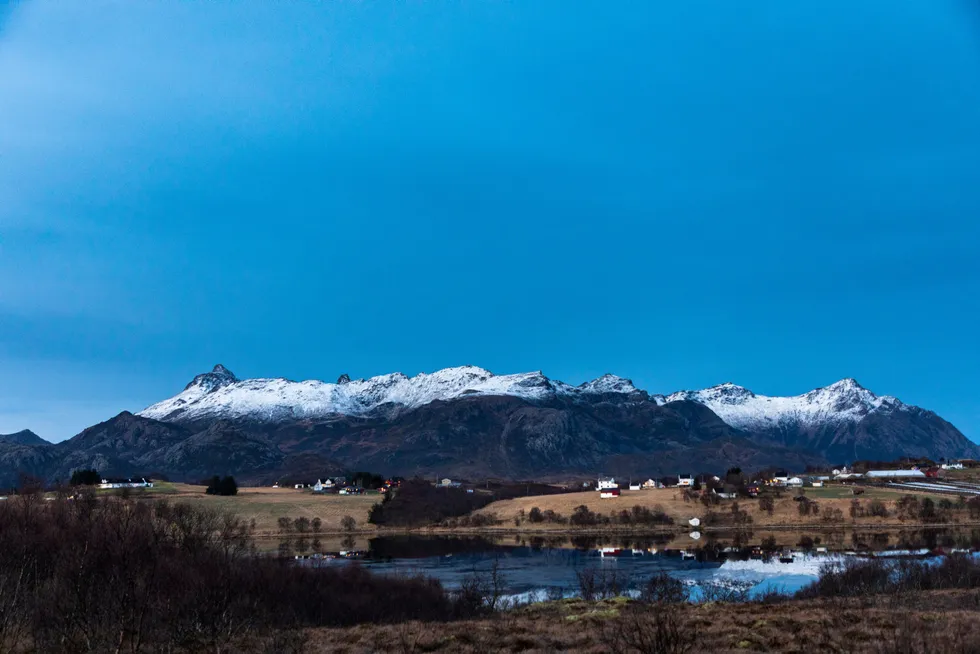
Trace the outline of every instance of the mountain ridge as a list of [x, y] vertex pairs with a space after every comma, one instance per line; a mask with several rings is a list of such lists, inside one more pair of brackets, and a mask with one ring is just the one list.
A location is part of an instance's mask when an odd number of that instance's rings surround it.
[[663, 396], [639, 389], [628, 379], [609, 374], [575, 386], [548, 378], [541, 372], [498, 375], [471, 365], [408, 376], [398, 372], [355, 381], [342, 374], [334, 385], [315, 380], [296, 382], [280, 378], [240, 379], [221, 364], [193, 378], [180, 393], [136, 413], [124, 412], [57, 445], [24, 445], [0, 442], [0, 482], [10, 483], [22, 471], [63, 480], [76, 468], [93, 467], [108, 475], [158, 474], [193, 481], [210, 474], [233, 474], [245, 483], [270, 483], [285, 477], [334, 473], [343, 469], [375, 469], [389, 474], [552, 479], [581, 478], [601, 471], [652, 476], [689, 471], [719, 471], [735, 465], [747, 469], [775, 466], [795, 469], [865, 459], [888, 460], [903, 456], [980, 457], [980, 448], [935, 413], [868, 390], [851, 378], [792, 397], [767, 397], [731, 383]]

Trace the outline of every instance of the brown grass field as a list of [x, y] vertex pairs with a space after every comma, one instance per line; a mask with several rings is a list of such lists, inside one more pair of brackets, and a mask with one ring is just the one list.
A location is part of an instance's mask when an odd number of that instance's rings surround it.
[[338, 533], [342, 531], [341, 521], [345, 514], [355, 518], [358, 532], [375, 531], [375, 527], [368, 523], [368, 513], [371, 507], [381, 499], [377, 493], [351, 496], [343, 496], [335, 494], [315, 495], [311, 491], [289, 488], [241, 487], [237, 496], [224, 497], [207, 495], [203, 486], [163, 482], [145, 494], [150, 497], [189, 503], [193, 505], [235, 514], [247, 520], [255, 520], [255, 535], [260, 537], [278, 534], [277, 520], [281, 517], [297, 518], [304, 516], [311, 519], [318, 516], [322, 522], [321, 531], [325, 533]]
[[[525, 515], [534, 507], [544, 510], [550, 509], [568, 518], [577, 506], [584, 505], [593, 511], [604, 514], [627, 510], [638, 504], [649, 508], [660, 507], [680, 526], [686, 527], [691, 518], [702, 518], [708, 510], [700, 503], [684, 500], [681, 491], [676, 489], [653, 489], [636, 491], [623, 491], [620, 498], [601, 499], [598, 492], [592, 491], [565, 494], [527, 497], [495, 502], [482, 509], [480, 513], [495, 513], [505, 527], [513, 527], [515, 518], [523, 511]], [[892, 513], [895, 501], [910, 492], [868, 487], [861, 496], [853, 496], [849, 487], [831, 486], [822, 488], [806, 488], [805, 495], [818, 503], [822, 512], [834, 508], [840, 509], [849, 525], [855, 524], [848, 515], [853, 498], [865, 503], [873, 499], [881, 499]], [[756, 499], [738, 500], [740, 508], [747, 511], [752, 518], [752, 528], [781, 527], [827, 527], [818, 516], [801, 517], [791, 492], [786, 492], [782, 498], [776, 499], [772, 517], [760, 510]], [[860, 526], [866, 527], [903, 525], [895, 516], [886, 518], [866, 517], [858, 519]], [[568, 530], [567, 526], [544, 523], [530, 525], [525, 522], [524, 526], [544, 530]], [[712, 507], [712, 511], [722, 513], [730, 510], [731, 500], [723, 500], [719, 505]], [[923, 498], [929, 494], [917, 494]]]
[[[842, 652], [890, 654], [926, 654], [930, 652], [980, 652], [980, 637], [975, 628], [977, 617], [977, 591], [941, 591], [916, 594], [907, 598], [876, 597], [841, 600], [793, 601], [769, 605], [757, 603], [684, 605], [678, 608], [677, 625], [690, 647], [639, 650], [653, 652], [676, 651], [728, 653], [743, 652]], [[334, 652], [352, 654], [380, 652], [438, 652], [451, 653], [516, 652], [536, 653], [579, 652], [595, 654], [616, 651], [609, 638], [624, 617], [626, 600], [621, 598], [590, 603], [578, 599], [532, 605], [482, 620], [441, 623], [414, 622], [395, 625], [362, 625], [348, 628], [307, 630], [305, 652]]]
[[[309, 491], [289, 488], [241, 487], [237, 496], [225, 497], [207, 495], [203, 486], [163, 482], [144, 494], [149, 497], [173, 500], [236, 514], [245, 519], [255, 521], [255, 535], [260, 538], [279, 535], [278, 519], [285, 516], [294, 519], [300, 517], [321, 518], [323, 534], [342, 533], [341, 520], [346, 514], [354, 518], [360, 535], [365, 538], [380, 530], [367, 522], [369, 509], [381, 499], [378, 494], [347, 496], [333, 494], [315, 495]], [[574, 533], [580, 529], [573, 526], [544, 523], [533, 525], [524, 520], [518, 529], [513, 521], [523, 509], [525, 515], [535, 506], [543, 510], [550, 509], [566, 517], [571, 515], [575, 507], [584, 504], [594, 511], [606, 514], [641, 505], [648, 507], [660, 507], [675, 520], [676, 525], [671, 531], [686, 530], [690, 518], [703, 517], [707, 509], [699, 502], [685, 502], [680, 491], [673, 489], [625, 491], [619, 499], [601, 499], [596, 491], [542, 496], [534, 496], [494, 502], [477, 513], [495, 513], [502, 522], [500, 526], [480, 530], [494, 532], [534, 531]], [[864, 517], [854, 521], [849, 517], [850, 502], [854, 497], [849, 488], [831, 486], [819, 489], [806, 489], [806, 495], [819, 503], [822, 512], [831, 508], [839, 508], [845, 516], [844, 524], [828, 525], [818, 517], [801, 517], [789, 492], [776, 501], [773, 516], [759, 510], [757, 500], [740, 500], [738, 505], [752, 516], [752, 529], [759, 533], [767, 528], [790, 530], [800, 534], [830, 526], [854, 528], [909, 527], [892, 515], [887, 518]], [[869, 488], [857, 498], [866, 503], [872, 499], [881, 499], [893, 511], [895, 501], [908, 492]], [[711, 509], [716, 512], [727, 512], [732, 502], [726, 500]]]

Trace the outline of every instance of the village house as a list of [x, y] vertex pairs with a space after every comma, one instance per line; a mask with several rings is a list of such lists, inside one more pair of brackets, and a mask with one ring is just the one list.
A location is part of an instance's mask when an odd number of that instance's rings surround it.
[[692, 487], [694, 484], [694, 479], [693, 475], [679, 475], [677, 485], [679, 487]]
[[316, 483], [312, 486], [313, 492], [320, 493], [328, 491], [334, 488], [335, 485], [333, 481], [329, 479], [323, 480], [318, 479]]
[[613, 477], [608, 478], [599, 478], [597, 481], [597, 490], [601, 491], [606, 490], [617, 489], [618, 491], [619, 486]]
[[925, 478], [926, 474], [920, 470], [916, 469], [908, 470], [874, 470], [866, 472], [864, 476], [870, 479], [898, 479], [921, 478]]
[[953, 462], [949, 463], [945, 463], [940, 466], [942, 470], [960, 470], [964, 469], [964, 464], [957, 462]]
[[769, 480], [769, 484], [773, 486], [784, 486], [788, 483], [789, 475], [784, 471], [776, 471], [773, 475], [773, 477]]
[[608, 488], [600, 491], [600, 498], [603, 499], [616, 498], [620, 497], [621, 493], [618, 488]]
[[803, 484], [803, 479], [797, 476], [793, 476], [786, 479], [785, 484], [786, 486], [795, 487], [801, 487]]
[[656, 489], [661, 487], [660, 483], [653, 479], [648, 479], [647, 481], [643, 482], [642, 487], [644, 489]]
[[630, 482], [629, 486], [629, 490], [633, 491], [637, 491], [641, 490], [641, 484], [638, 482]]
[[143, 478], [139, 480], [127, 479], [103, 479], [99, 485], [99, 489], [143, 488], [152, 488], [154, 483]]

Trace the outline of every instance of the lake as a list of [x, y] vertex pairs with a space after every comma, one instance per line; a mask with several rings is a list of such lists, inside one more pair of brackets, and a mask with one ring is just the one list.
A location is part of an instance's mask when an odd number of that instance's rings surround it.
[[496, 566], [505, 596], [528, 602], [578, 594], [580, 573], [585, 570], [634, 593], [653, 575], [663, 571], [687, 583], [694, 599], [726, 590], [744, 591], [749, 599], [772, 589], [793, 592], [816, 580], [822, 566], [843, 562], [849, 557], [868, 556], [931, 558], [955, 551], [980, 551], [980, 532], [949, 529], [931, 529], [913, 531], [821, 533], [798, 537], [807, 547], [777, 545], [774, 536], [749, 541], [744, 534], [720, 534], [674, 537], [634, 537], [614, 539], [565, 535], [498, 538], [447, 536], [382, 536], [369, 539], [364, 549], [351, 548], [311, 558], [298, 558], [301, 565], [333, 566], [359, 564], [381, 575], [424, 575], [438, 579], [448, 588], [455, 589], [474, 574], [486, 575]]

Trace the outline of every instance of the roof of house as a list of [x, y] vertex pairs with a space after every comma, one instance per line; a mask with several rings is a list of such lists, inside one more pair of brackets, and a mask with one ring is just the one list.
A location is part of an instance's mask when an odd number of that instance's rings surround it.
[[865, 473], [865, 477], [922, 477], [926, 475], [920, 470], [873, 470]]

